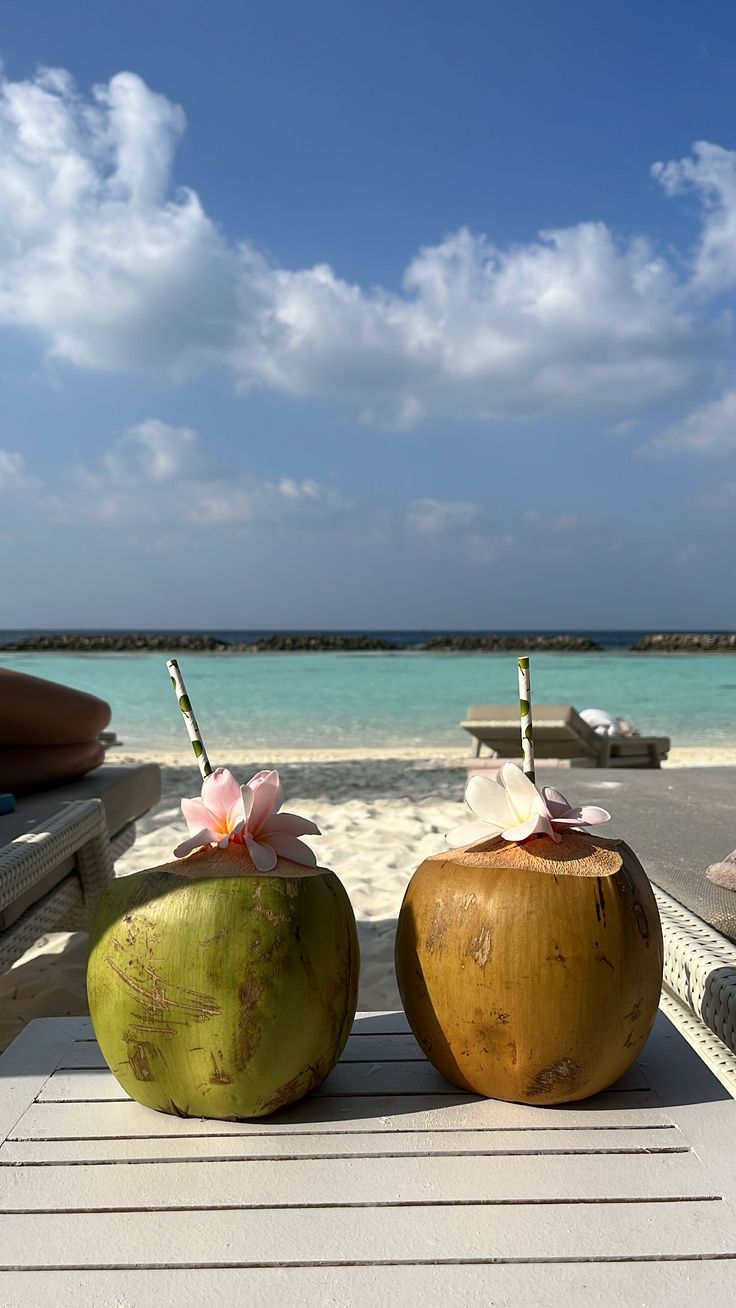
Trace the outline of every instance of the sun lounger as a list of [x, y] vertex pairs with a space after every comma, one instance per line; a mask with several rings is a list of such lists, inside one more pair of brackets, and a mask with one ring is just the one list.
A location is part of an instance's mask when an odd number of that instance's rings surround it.
[[14, 812], [0, 816], [0, 971], [10, 966], [42, 933], [52, 930], [76, 930], [88, 925], [97, 896], [112, 872], [114, 862], [135, 840], [135, 821], [158, 802], [160, 795], [160, 770], [154, 763], [132, 767], [102, 767], [69, 784], [18, 799]]
[[[654, 886], [662, 922], [664, 942], [664, 986], [678, 1011], [677, 1024], [719, 1076], [729, 1064], [729, 1088], [736, 1093], [736, 893], [713, 883], [706, 877], [706, 868], [736, 846], [736, 767], [686, 767], [634, 777], [619, 771], [591, 771], [563, 781], [561, 788], [575, 804], [601, 804], [612, 813], [612, 821], [596, 831], [605, 837], [624, 839], [636, 853]], [[541, 768], [537, 773], [537, 784], [561, 786], [556, 770]], [[708, 1032], [718, 1038], [715, 1044], [705, 1039]]]
[[[645, 767], [658, 768], [669, 752], [670, 742], [669, 738], [648, 736], [610, 737], [597, 735], [571, 705], [535, 705], [533, 710], [535, 751], [539, 758], [569, 760], [595, 767]], [[475, 756], [479, 757], [481, 745], [486, 745], [498, 758], [519, 758], [521, 754], [519, 712], [517, 707], [488, 705], [469, 707], [466, 719], [460, 725], [476, 740]]]

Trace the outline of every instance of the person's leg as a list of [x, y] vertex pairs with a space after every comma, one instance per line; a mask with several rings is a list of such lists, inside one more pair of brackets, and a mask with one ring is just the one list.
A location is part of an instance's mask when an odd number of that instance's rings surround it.
[[31, 746], [48, 746], [76, 745], [92, 741], [109, 723], [111, 716], [110, 705], [95, 696], [40, 678], [5, 668], [0, 668], [0, 745]]
[[22, 746], [0, 745], [0, 791], [8, 791], [17, 796], [29, 793], [74, 779], [101, 765], [104, 760], [105, 751], [102, 743], [95, 739], [87, 742], [65, 745]]

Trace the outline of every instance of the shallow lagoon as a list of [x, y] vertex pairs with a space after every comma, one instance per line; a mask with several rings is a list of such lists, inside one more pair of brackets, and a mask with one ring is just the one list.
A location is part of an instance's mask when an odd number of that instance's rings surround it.
[[[207, 741], [218, 755], [227, 749], [350, 749], [409, 746], [443, 749], [470, 742], [457, 726], [470, 704], [516, 703], [517, 679], [515, 658], [507, 654], [432, 654], [404, 651], [390, 654], [355, 654], [183, 655], [180, 663]], [[537, 703], [573, 703], [579, 710], [594, 705], [628, 717], [643, 733], [668, 734], [676, 746], [736, 747], [736, 655], [638, 655], [627, 652], [609, 651], [591, 654], [536, 654], [532, 661], [533, 691]], [[165, 663], [158, 654], [3, 654], [0, 664], [87, 689], [113, 704], [113, 726], [129, 749], [178, 749], [184, 742]]]

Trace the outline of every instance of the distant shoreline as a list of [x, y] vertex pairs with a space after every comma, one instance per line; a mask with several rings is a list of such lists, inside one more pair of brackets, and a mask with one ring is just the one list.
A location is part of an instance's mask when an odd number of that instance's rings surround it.
[[511, 653], [515, 652], [598, 653], [610, 648], [637, 653], [736, 653], [736, 633], [673, 632], [644, 634], [631, 643], [612, 645], [597, 642], [592, 635], [569, 633], [510, 634], [506, 633], [449, 633], [429, 636], [414, 643], [405, 634], [401, 641], [373, 633], [303, 632], [262, 634], [251, 640], [233, 640], [210, 633], [138, 632], [47, 632], [28, 635], [0, 644], [0, 653], [195, 653], [234, 654], [355, 652], [392, 653], [411, 651], [430, 653]]

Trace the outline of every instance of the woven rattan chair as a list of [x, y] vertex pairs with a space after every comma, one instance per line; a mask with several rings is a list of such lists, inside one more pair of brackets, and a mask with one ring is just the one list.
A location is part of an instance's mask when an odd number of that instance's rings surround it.
[[72, 783], [18, 799], [14, 812], [0, 817], [0, 972], [10, 966], [44, 932], [59, 930], [82, 930], [88, 925], [98, 893], [113, 874], [114, 862], [135, 842], [135, 820], [153, 807], [160, 797], [160, 769], [153, 764], [134, 766], [103, 766]]
[[[0, 849], [0, 914], [12, 912], [14, 920], [0, 932], [0, 971], [8, 968], [47, 930], [78, 930], [87, 925], [101, 890], [112, 875], [115, 858], [133, 842], [134, 830], [124, 832], [114, 848], [110, 843], [102, 800], [91, 799], [69, 804], [47, 821], [20, 835]], [[57, 877], [60, 869], [67, 869], [51, 890], [37, 898], [38, 887]], [[30, 905], [18, 913], [26, 900]]]
[[[732, 1095], [736, 1096], [736, 946], [655, 885], [654, 890], [662, 922], [664, 951], [663, 995], [665, 1011], [672, 1013], [666, 1002], [668, 998], [679, 1007], [677, 1024], [701, 1055], [725, 1081]], [[695, 1020], [688, 1023], [684, 1015], [692, 1014]], [[718, 1038], [715, 1042], [708, 1038], [709, 1034]]]

